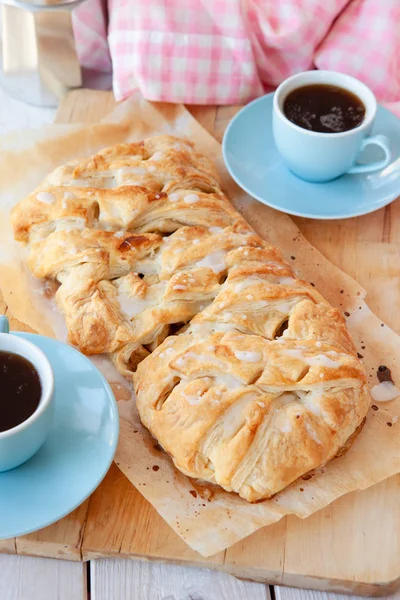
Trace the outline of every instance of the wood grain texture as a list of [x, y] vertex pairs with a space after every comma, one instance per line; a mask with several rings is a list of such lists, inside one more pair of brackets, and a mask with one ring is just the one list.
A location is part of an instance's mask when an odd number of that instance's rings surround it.
[[[400, 526], [399, 500], [400, 496], [400, 477], [394, 476], [362, 492], [345, 495], [334, 503], [305, 520], [289, 517], [286, 530], [284, 572], [282, 580], [284, 584], [308, 588], [366, 595], [387, 595], [399, 588], [400, 540], [398, 533]], [[323, 572], [329, 572], [329, 578], [320, 577]]]
[[190, 105], [186, 107], [192, 115], [202, 126], [205, 129], [212, 135], [214, 130], [217, 114], [217, 108], [213, 106]]
[[222, 552], [210, 558], [204, 558], [188, 547], [174, 532], [121, 472], [114, 463], [104, 481], [97, 489], [92, 496], [88, 513], [82, 547], [82, 555], [84, 559], [111, 556], [143, 556], [161, 560], [170, 560], [177, 563], [198, 565], [204, 563], [209, 563], [214, 567], [223, 565], [224, 553]]
[[60, 104], [55, 119], [55, 123], [93, 123], [99, 121], [112, 111], [116, 104], [113, 96], [111, 92], [104, 91], [82, 90], [73, 90], [66, 95]]
[[[382, 595], [392, 593], [400, 581], [400, 514], [399, 507], [400, 477], [396, 476], [363, 492], [350, 494], [304, 521], [291, 517], [256, 533], [216, 556], [204, 559], [188, 548], [173, 532], [114, 464], [109, 473], [81, 513], [71, 516], [44, 530], [16, 540], [16, 551], [59, 557], [68, 545], [71, 557], [79, 558], [79, 547], [84, 559], [112, 556], [128, 556], [211, 567], [263, 582], [359, 594]], [[307, 239], [335, 264], [357, 279], [368, 292], [368, 303], [394, 330], [400, 333], [400, 273], [399, 269], [400, 205], [399, 200], [388, 207], [365, 217], [343, 221], [322, 222], [303, 219], [295, 219]], [[104, 117], [115, 105], [111, 93], [82, 90], [70, 93], [59, 107], [57, 122], [94, 122]], [[189, 107], [192, 114], [219, 139], [228, 123], [240, 107]], [[13, 541], [7, 544], [12, 552]]]
[[98, 600], [227, 600], [266, 600], [270, 598], [268, 586], [246, 581], [242, 581], [222, 572], [200, 569], [183, 568], [179, 566], [156, 563], [151, 564], [144, 562], [132, 560], [115, 560], [104, 559], [91, 561], [91, 600]]
[[0, 553], [11, 554], [15, 554], [16, 552], [16, 542], [15, 538], [10, 538], [12, 539], [0, 540]]
[[306, 238], [334, 264], [353, 277], [367, 290], [367, 302], [371, 309], [385, 321], [396, 333], [400, 334], [400, 221], [400, 198], [386, 207], [373, 213], [352, 219], [333, 221], [316, 221], [309, 219], [293, 218]]
[[82, 557], [81, 551], [81, 547], [88, 510], [90, 500], [87, 500], [65, 518], [43, 529], [25, 536], [22, 536], [15, 539], [16, 550], [17, 554], [57, 558], [75, 561], [81, 561]]
[[0, 600], [87, 600], [86, 568], [84, 564], [65, 561], [56, 561], [52, 559], [42, 559], [38, 558], [0, 555]]

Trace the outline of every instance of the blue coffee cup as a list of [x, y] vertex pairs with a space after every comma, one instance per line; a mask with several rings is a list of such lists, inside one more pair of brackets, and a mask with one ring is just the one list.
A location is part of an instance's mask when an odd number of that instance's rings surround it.
[[[286, 166], [298, 177], [311, 182], [327, 182], [346, 173], [353, 174], [370, 172], [382, 169], [388, 165], [391, 159], [390, 142], [388, 138], [382, 135], [370, 135], [377, 109], [376, 99], [371, 90], [360, 81], [350, 76], [332, 71], [319, 71], [315, 70], [297, 74], [285, 80], [275, 91], [273, 106], [273, 133], [276, 146]], [[354, 129], [336, 133], [321, 133], [302, 128], [290, 121], [284, 114], [283, 107], [285, 100], [289, 93], [300, 87], [315, 84], [328, 84], [343, 88], [358, 96], [365, 106], [365, 115], [361, 124]], [[358, 158], [366, 146], [371, 144], [379, 146], [385, 154], [384, 159], [366, 164], [356, 164]]]
[[[0, 432], [0, 472], [9, 470], [25, 462], [33, 456], [43, 444], [51, 430], [53, 422], [54, 405], [53, 401], [54, 385], [54, 379], [51, 366], [46, 356], [37, 346], [23, 338], [9, 333], [8, 317], [0, 316], [0, 351], [8, 352], [20, 355], [29, 361], [35, 368], [39, 376], [42, 390], [40, 402], [34, 413], [27, 419], [13, 428]], [[2, 395], [1, 402], [8, 402], [4, 392], [0, 392]]]

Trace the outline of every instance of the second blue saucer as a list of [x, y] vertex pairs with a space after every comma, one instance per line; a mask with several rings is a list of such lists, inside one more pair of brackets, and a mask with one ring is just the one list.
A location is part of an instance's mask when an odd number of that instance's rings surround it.
[[54, 391], [55, 414], [53, 428], [45, 443], [31, 459], [17, 468], [0, 473], [0, 539], [23, 535], [44, 527], [60, 519], [80, 505], [94, 490], [105, 476], [113, 460], [118, 440], [119, 420], [115, 398], [108, 383], [90, 360], [73, 348], [61, 342], [35, 334], [13, 332], [38, 346], [46, 355], [53, 369], [55, 386]]

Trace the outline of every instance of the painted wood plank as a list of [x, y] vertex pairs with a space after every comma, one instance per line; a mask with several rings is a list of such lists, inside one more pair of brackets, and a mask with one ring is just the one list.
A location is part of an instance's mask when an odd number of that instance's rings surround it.
[[88, 599], [87, 592], [86, 566], [82, 563], [30, 557], [0, 555], [0, 600], [84, 600]]
[[106, 559], [91, 560], [91, 600], [204, 600], [270, 600], [269, 587], [261, 584], [240, 580], [222, 572], [205, 569], [184, 568], [180, 566], [121, 559], [114, 560]]
[[[292, 588], [281, 587], [275, 586], [274, 591], [276, 600], [359, 600], [360, 596], [355, 596], [345, 595], [327, 592], [322, 592]], [[382, 598], [390, 598], [390, 600], [398, 600], [400, 597], [400, 591], [390, 596], [382, 596]]]

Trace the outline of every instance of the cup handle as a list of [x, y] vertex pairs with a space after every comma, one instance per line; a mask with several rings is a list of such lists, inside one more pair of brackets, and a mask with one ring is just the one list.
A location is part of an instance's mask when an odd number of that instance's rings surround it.
[[0, 333], [9, 333], [9, 322], [7, 317], [2, 315], [1, 317], [0, 315]]
[[348, 173], [352, 174], [370, 172], [382, 169], [386, 167], [390, 163], [391, 159], [390, 140], [386, 136], [379, 134], [375, 135], [369, 136], [362, 141], [360, 152], [360, 155], [366, 147], [371, 144], [377, 145], [382, 148], [385, 153], [385, 158], [379, 161], [374, 161], [374, 162], [362, 165], [355, 165], [349, 169]]

